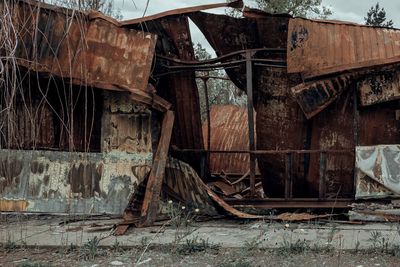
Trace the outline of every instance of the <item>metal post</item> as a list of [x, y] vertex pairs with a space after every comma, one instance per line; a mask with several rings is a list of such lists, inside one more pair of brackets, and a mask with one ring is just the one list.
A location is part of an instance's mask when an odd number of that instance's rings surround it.
[[206, 158], [207, 166], [210, 166], [210, 152], [209, 152], [211, 148], [210, 149], [211, 139], [211, 130], [210, 111], [210, 107], [209, 98], [207, 80], [208, 82], [208, 77], [204, 77], [202, 78], [204, 85], [204, 90], [206, 106], [207, 118], [207, 149]]
[[321, 152], [320, 155], [319, 180], [319, 199], [321, 200], [325, 198], [326, 186], [325, 176], [326, 164], [326, 152]]
[[286, 156], [286, 163], [285, 182], [285, 199], [288, 200], [293, 198], [293, 179], [292, 170], [293, 154], [291, 153], [287, 153]]
[[[353, 85], [353, 101], [354, 117], [353, 122], [354, 140], [354, 144], [355, 148], [360, 144], [359, 143], [359, 120], [360, 120], [358, 108], [357, 89], [357, 85]], [[357, 173], [356, 168], [353, 168], [353, 192], [354, 196], [356, 194], [357, 182]], [[354, 150], [354, 166], [356, 166], [356, 161], [355, 163], [356, 157], [356, 149], [355, 149]]]
[[248, 118], [249, 140], [250, 160], [250, 194], [253, 198], [255, 195], [255, 156], [252, 152], [256, 149], [254, 133], [254, 123], [253, 100], [253, 81], [252, 58], [252, 54], [249, 50], [246, 53], [246, 71], [247, 93], [247, 98]]

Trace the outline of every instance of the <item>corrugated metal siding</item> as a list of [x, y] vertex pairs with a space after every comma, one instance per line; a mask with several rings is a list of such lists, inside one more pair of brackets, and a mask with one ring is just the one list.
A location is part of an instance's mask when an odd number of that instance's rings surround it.
[[169, 158], [167, 162], [163, 184], [163, 191], [171, 198], [177, 197], [176, 200], [191, 208], [195, 207], [200, 209], [202, 214], [216, 215], [218, 214], [215, 208], [214, 203], [209, 196], [203, 186], [199, 183], [201, 180], [195, 170], [189, 165], [173, 158]]
[[[22, 1], [12, 4], [13, 1], [6, 1], [14, 8], [10, 11], [13, 15], [13, 26], [18, 38], [18, 44], [15, 56], [18, 60], [19, 65], [39, 72], [64, 77], [76, 84], [82, 84], [100, 88], [120, 90], [124, 89], [145, 91], [147, 87], [156, 40], [156, 36], [151, 34], [123, 28], [102, 18], [90, 20], [86, 14], [48, 5]], [[1, 2], [0, 10], [5, 10], [5, 2]]]
[[307, 78], [349, 70], [364, 68], [373, 66], [400, 62], [400, 31], [395, 29], [369, 27], [350, 23], [329, 21], [308, 20], [299, 18], [289, 20], [287, 52], [288, 73], [301, 73]]
[[[210, 150], [249, 150], [248, 125], [248, 121], [247, 108], [231, 105], [213, 105], [210, 110], [211, 132], [211, 139]], [[249, 168], [249, 161], [250, 159], [248, 154], [210, 154], [210, 169], [212, 173], [220, 173], [222, 172], [236, 174], [243, 174], [247, 172]], [[208, 123], [206, 120], [203, 124], [203, 133], [204, 143], [207, 144], [208, 132], [207, 133]]]
[[7, 92], [0, 93], [0, 109], [5, 111], [0, 113], [0, 127], [2, 134], [0, 137], [0, 147], [12, 149], [58, 149], [62, 150], [96, 152], [100, 151], [101, 123], [103, 98], [101, 90], [76, 86], [67, 86], [57, 81], [51, 81], [47, 83], [42, 80], [38, 82], [33, 80], [24, 79], [19, 82], [21, 87], [12, 98]]

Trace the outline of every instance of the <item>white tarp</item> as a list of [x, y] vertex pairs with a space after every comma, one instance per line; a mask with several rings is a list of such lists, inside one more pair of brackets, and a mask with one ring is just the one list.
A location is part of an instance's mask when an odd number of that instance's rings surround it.
[[356, 147], [356, 163], [357, 179], [356, 198], [368, 198], [387, 197], [400, 196], [400, 145], [381, 145], [377, 146], [366, 146]]

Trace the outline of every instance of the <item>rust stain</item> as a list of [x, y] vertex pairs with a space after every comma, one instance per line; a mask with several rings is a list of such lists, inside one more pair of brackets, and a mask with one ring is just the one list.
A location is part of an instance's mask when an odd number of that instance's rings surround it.
[[7, 159], [0, 159], [0, 193], [2, 193], [8, 188], [13, 188], [17, 186], [19, 182], [21, 171], [22, 173], [23, 164], [20, 160], [14, 159], [9, 159], [5, 158]]
[[[156, 87], [158, 94], [172, 104], [171, 108], [175, 113], [175, 119], [171, 143], [179, 148], [198, 149], [203, 149], [203, 142], [198, 91], [195, 79], [195, 70], [181, 73], [174, 73], [160, 77]], [[186, 61], [194, 61], [195, 59], [190, 33], [188, 16], [174, 16], [164, 17], [146, 22], [146, 27], [149, 32], [158, 36], [156, 50], [158, 55], [166, 56]], [[196, 171], [200, 172], [200, 157], [197, 153], [184, 154], [177, 154], [173, 156], [191, 165]], [[167, 63], [157, 56], [154, 75], [162, 74], [165, 70], [162, 66]], [[143, 26], [140, 24], [130, 24], [125, 26], [133, 29], [140, 30]]]
[[101, 193], [100, 186], [100, 182], [102, 174], [103, 168], [100, 164], [97, 168], [95, 163], [81, 163], [77, 164], [73, 164], [68, 174], [68, 182], [71, 186], [72, 192], [82, 198], [87, 198], [95, 196], [95, 192]]
[[[300, 83], [300, 77], [296, 75], [289, 75], [285, 69], [276, 69], [268, 67], [260, 67], [254, 66], [253, 81], [256, 114], [257, 150], [268, 150], [304, 149], [307, 129], [307, 122], [299, 106], [290, 94], [290, 88]], [[255, 15], [248, 13], [248, 17], [242, 18], [234, 18], [222, 15], [207, 14], [199, 12], [190, 14], [190, 17], [203, 33], [218, 56], [224, 55], [245, 49], [254, 49], [266, 47], [270, 48], [283, 49], [287, 48], [287, 32], [289, 20], [289, 16], [273, 16], [260, 12]], [[263, 181], [264, 190], [268, 197], [283, 197], [284, 191], [285, 156], [271, 155], [259, 155], [257, 158]], [[293, 158], [294, 182], [294, 192], [296, 196], [304, 194], [303, 185], [303, 180], [307, 162], [301, 155]], [[232, 81], [242, 90], [246, 91], [246, 71], [244, 65], [233, 69], [228, 68], [226, 71]], [[286, 60], [286, 53], [281, 54], [274, 54], [272, 58], [280, 60]], [[258, 58], [271, 58], [271, 55], [257, 54]]]
[[371, 75], [360, 81], [358, 87], [360, 98], [360, 106], [367, 106], [381, 103], [399, 99], [400, 97], [400, 72], [396, 70], [392, 70], [390, 71], [383, 72], [377, 75]]
[[0, 199], [0, 211], [3, 212], [22, 212], [27, 211], [27, 208], [29, 204], [29, 202], [24, 200], [10, 200]]
[[[211, 132], [211, 141], [210, 150], [249, 150], [248, 125], [248, 121], [247, 108], [233, 105], [213, 105], [210, 110]], [[210, 169], [212, 173], [219, 173], [223, 172], [229, 174], [245, 174], [249, 168], [250, 158], [248, 154], [210, 154]], [[208, 124], [206, 120], [203, 124], [203, 136], [204, 142], [206, 145], [208, 132], [207, 131]]]
[[320, 112], [337, 99], [338, 95], [340, 95], [344, 90], [349, 89], [349, 85], [351, 81], [351, 75], [342, 75], [334, 78], [321, 80], [317, 81], [318, 82], [303, 83], [291, 88], [293, 96], [296, 100], [302, 109], [307, 118], [309, 119], [314, 116]]
[[274, 219], [284, 221], [293, 221], [291, 222], [298, 221], [307, 221], [324, 218], [327, 218], [335, 216], [335, 214], [319, 215], [314, 215], [306, 213], [283, 213], [275, 217], [274, 218]]
[[[146, 91], [156, 42], [156, 35], [119, 27], [107, 19], [100, 18], [89, 20], [89, 13], [77, 12], [71, 10], [35, 2], [18, 1], [12, 8], [13, 19], [18, 43], [16, 54], [18, 64], [31, 70], [60, 77], [69, 77], [68, 81], [79, 85], [83, 84], [103, 89], [135, 91]], [[4, 8], [4, 2], [0, 4], [0, 9]]]

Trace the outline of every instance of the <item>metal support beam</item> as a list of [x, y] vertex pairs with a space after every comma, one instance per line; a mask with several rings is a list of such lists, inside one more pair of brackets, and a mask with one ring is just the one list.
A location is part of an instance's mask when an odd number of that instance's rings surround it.
[[354, 203], [354, 199], [340, 199], [326, 200], [322, 200], [307, 198], [295, 198], [288, 200], [281, 198], [272, 198], [270, 199], [224, 199], [227, 203], [235, 208], [246, 208], [263, 209], [286, 208], [326, 208], [330, 209], [335, 208], [349, 208], [352, 203]]
[[209, 167], [210, 165], [210, 152], [209, 152], [211, 148], [210, 146], [211, 144], [211, 133], [210, 108], [209, 95], [207, 81], [208, 83], [208, 79], [209, 78], [206, 77], [202, 78], [204, 85], [205, 102], [206, 106], [207, 120], [207, 144], [206, 163], [207, 163], [206, 166]]
[[320, 154], [319, 171], [319, 199], [321, 200], [325, 198], [326, 186], [325, 172], [326, 170], [326, 154], [325, 152], [321, 152]]
[[286, 163], [285, 182], [285, 199], [289, 200], [290, 199], [293, 197], [292, 190], [293, 192], [293, 176], [292, 174], [293, 170], [292, 166], [293, 158], [293, 154], [291, 153], [287, 153], [286, 156]]
[[[252, 151], [256, 150], [255, 137], [254, 121], [253, 102], [253, 80], [252, 57], [252, 53], [248, 51], [246, 53], [246, 71], [247, 93], [247, 98], [248, 118], [249, 140], [249, 150]], [[256, 159], [254, 154], [250, 152], [250, 195], [253, 196], [255, 195], [255, 173], [256, 165], [255, 161]]]

